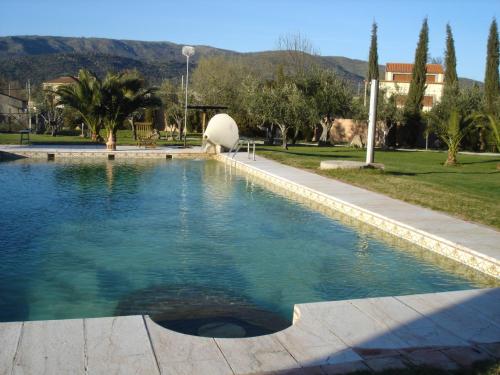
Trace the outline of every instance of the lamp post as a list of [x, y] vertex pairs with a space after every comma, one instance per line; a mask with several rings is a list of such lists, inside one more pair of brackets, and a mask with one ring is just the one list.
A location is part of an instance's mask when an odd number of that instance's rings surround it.
[[187, 126], [187, 111], [188, 91], [189, 69], [189, 58], [195, 54], [195, 50], [194, 47], [190, 46], [184, 46], [182, 49], [182, 54], [187, 57], [186, 58], [186, 74], [185, 95], [185, 103], [184, 124], [184, 131], [183, 129], [184, 137], [184, 148], [186, 148]]

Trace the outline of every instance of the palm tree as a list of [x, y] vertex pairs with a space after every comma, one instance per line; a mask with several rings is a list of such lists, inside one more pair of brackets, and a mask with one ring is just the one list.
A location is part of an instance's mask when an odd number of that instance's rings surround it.
[[58, 89], [56, 93], [59, 98], [58, 104], [67, 106], [76, 110], [82, 117], [84, 122], [90, 130], [93, 141], [97, 141], [100, 136], [99, 133], [102, 127], [102, 123], [103, 111], [101, 103], [101, 89], [102, 83], [95, 74], [82, 68], [79, 72], [77, 80], [75, 84], [63, 86]]
[[457, 155], [459, 150], [460, 144], [462, 140], [474, 126], [474, 115], [464, 116], [458, 109], [454, 108], [450, 110], [448, 117], [441, 119], [437, 119], [436, 124], [435, 132], [438, 136], [448, 147], [447, 159], [444, 164], [446, 166], [453, 166], [457, 164]]
[[107, 149], [112, 150], [116, 150], [116, 134], [118, 129], [123, 123], [132, 113], [140, 108], [153, 107], [161, 105], [161, 101], [158, 97], [154, 95], [156, 89], [144, 89], [144, 80], [138, 76], [136, 72], [123, 72], [118, 74], [110, 73], [107, 74], [101, 86], [101, 101], [103, 112], [103, 124], [107, 131]]
[[493, 114], [486, 112], [476, 114], [475, 119], [484, 123], [485, 122], [490, 127], [493, 134], [496, 145], [497, 150], [500, 150], [500, 118], [496, 116]]

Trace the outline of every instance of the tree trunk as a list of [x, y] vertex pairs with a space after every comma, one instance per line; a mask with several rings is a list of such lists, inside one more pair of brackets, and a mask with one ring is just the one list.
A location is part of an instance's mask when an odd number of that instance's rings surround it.
[[331, 122], [328, 118], [323, 120], [320, 123], [322, 127], [322, 132], [319, 140], [318, 145], [324, 145], [328, 144], [330, 137], [330, 131], [332, 127], [332, 120]]
[[280, 126], [280, 128], [282, 135], [282, 147], [287, 150], [288, 150], [287, 143], [287, 134], [288, 128]]
[[137, 141], [137, 133], [135, 123], [133, 117], [130, 120], [131, 125], [132, 129], [132, 132], [134, 141]]
[[448, 150], [447, 159], [445, 163], [445, 166], [453, 166], [457, 165], [457, 152], [450, 149]]
[[318, 138], [318, 127], [319, 126], [315, 125], [313, 131], [313, 135], [311, 141], [312, 142], [317, 142]]
[[292, 145], [295, 145], [298, 139], [299, 134], [300, 130], [299, 128], [295, 128], [294, 133], [294, 134], [291, 141]]
[[116, 138], [115, 136], [111, 131], [108, 135], [108, 141], [106, 142], [107, 150], [115, 151], [116, 149]]

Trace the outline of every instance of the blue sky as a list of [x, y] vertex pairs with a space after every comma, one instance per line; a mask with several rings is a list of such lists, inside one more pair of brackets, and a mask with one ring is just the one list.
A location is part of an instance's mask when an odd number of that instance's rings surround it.
[[428, 16], [430, 29], [430, 55], [443, 56], [446, 23], [450, 22], [454, 31], [458, 62], [458, 72], [460, 76], [483, 80], [484, 72], [487, 35], [492, 18], [500, 16], [500, 0], [413, 0], [353, 0], [349, 1], [321, 0], [214, 0], [210, 1], [128, 0], [88, 0], [84, 1], [66, 0], [0, 0], [3, 16], [0, 25], [0, 35], [46, 35], [100, 37], [155, 41], [167, 41], [190, 44], [201, 44], [245, 52], [275, 49], [279, 35], [298, 33], [308, 38], [322, 55], [337, 55], [367, 60], [371, 22], [375, 19], [379, 25], [379, 62], [412, 62], [422, 19]]

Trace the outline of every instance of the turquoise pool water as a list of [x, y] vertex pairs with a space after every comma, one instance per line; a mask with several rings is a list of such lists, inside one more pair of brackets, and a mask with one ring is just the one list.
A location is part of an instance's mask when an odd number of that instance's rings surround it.
[[242, 176], [228, 173], [223, 164], [213, 161], [161, 161], [115, 162], [41, 162], [19, 161], [0, 163], [1, 210], [0, 219], [0, 321], [55, 319], [148, 313], [165, 325], [188, 333], [201, 334], [221, 320], [238, 335], [251, 334], [282, 328], [291, 322], [293, 305], [297, 303], [365, 297], [433, 292], [492, 286], [492, 279], [400, 241], [385, 242], [363, 230], [358, 230], [268, 190]]

